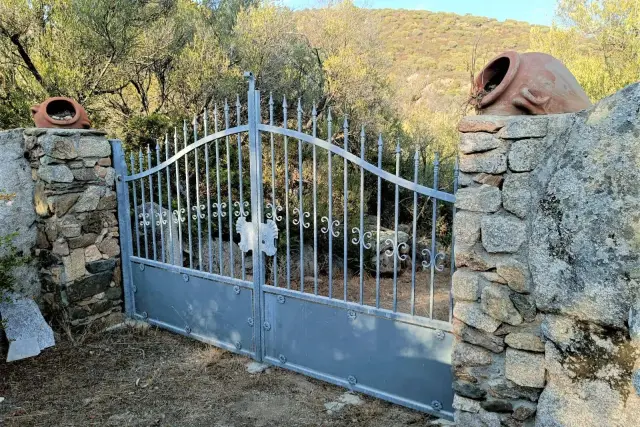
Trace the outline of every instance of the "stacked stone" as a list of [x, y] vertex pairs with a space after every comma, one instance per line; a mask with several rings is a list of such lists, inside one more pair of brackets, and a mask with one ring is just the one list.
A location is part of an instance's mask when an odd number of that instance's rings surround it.
[[122, 306], [122, 293], [119, 255], [120, 251], [115, 186], [115, 171], [112, 166], [111, 147], [103, 132], [91, 130], [27, 129], [24, 133], [26, 152], [30, 161], [34, 186], [34, 204], [38, 218], [37, 223], [38, 234], [36, 252], [40, 262], [42, 289], [42, 303], [48, 316], [62, 315], [63, 321], [75, 327], [86, 325], [98, 319], [118, 316]]
[[476, 116], [464, 118], [460, 125], [460, 187], [456, 202], [457, 212], [454, 225], [456, 271], [453, 277], [454, 317], [454, 332], [457, 337], [452, 359], [455, 380], [453, 386], [455, 393], [454, 404], [457, 426], [531, 426], [535, 423], [536, 403], [545, 384], [544, 344], [541, 337], [541, 319], [532, 296], [532, 282], [528, 264], [528, 241], [531, 195], [530, 176], [543, 149], [548, 123], [546, 117], [507, 118], [503, 117]]

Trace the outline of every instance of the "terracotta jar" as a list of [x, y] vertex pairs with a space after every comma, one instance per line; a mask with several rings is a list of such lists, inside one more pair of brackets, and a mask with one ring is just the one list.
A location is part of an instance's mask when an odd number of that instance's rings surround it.
[[575, 112], [590, 107], [591, 103], [586, 94], [570, 71], [558, 60], [550, 55], [536, 52], [520, 54], [514, 51], [506, 51], [488, 63], [475, 79], [471, 102], [476, 108], [479, 114], [506, 115], [537, 115]]
[[90, 128], [90, 122], [87, 114], [84, 108], [77, 102], [71, 98], [63, 97], [52, 97], [47, 99], [39, 105], [34, 105], [31, 109], [32, 116], [36, 127], [43, 128], [59, 128], [86, 129]]

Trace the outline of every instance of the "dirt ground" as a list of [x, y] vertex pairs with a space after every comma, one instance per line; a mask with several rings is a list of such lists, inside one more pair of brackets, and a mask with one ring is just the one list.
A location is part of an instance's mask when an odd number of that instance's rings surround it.
[[81, 345], [62, 342], [35, 358], [9, 364], [0, 361], [0, 426], [205, 426], [209, 427], [270, 426], [431, 426], [436, 420], [431, 416], [359, 394], [361, 404], [347, 405], [339, 411], [329, 412], [325, 404], [343, 399], [346, 390], [275, 367], [254, 375], [247, 372], [248, 359], [168, 332], [154, 329], [138, 330], [124, 328], [114, 331], [87, 336]]

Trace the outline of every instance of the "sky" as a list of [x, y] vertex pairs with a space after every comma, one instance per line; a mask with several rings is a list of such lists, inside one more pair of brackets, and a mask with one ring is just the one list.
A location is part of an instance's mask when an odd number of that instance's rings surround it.
[[[557, 2], [556, 0], [356, 0], [356, 4], [363, 7], [426, 10], [437, 12], [450, 12], [462, 15], [467, 14], [490, 17], [500, 20], [511, 19], [528, 22], [533, 24], [550, 25], [553, 19]], [[318, 0], [282, 0], [287, 6], [297, 9], [312, 7], [318, 4]]]

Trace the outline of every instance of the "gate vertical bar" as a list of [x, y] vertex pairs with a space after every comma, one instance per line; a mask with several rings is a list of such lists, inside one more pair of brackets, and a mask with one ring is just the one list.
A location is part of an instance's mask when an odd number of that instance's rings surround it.
[[[133, 282], [130, 258], [133, 253], [133, 242], [131, 230], [131, 220], [129, 212], [130, 208], [129, 189], [125, 178], [127, 171], [125, 155], [120, 140], [111, 140], [111, 145], [115, 171], [117, 176], [116, 184], [119, 226], [125, 229], [120, 229], [120, 241], [124, 292], [125, 298], [125, 312], [131, 318], [135, 313], [135, 305], [133, 287]], [[134, 220], [137, 225], [137, 212], [134, 212]]]
[[251, 217], [254, 230], [252, 246], [253, 250], [252, 258], [253, 264], [254, 296], [253, 300], [255, 359], [259, 361], [263, 360], [262, 325], [262, 318], [263, 300], [262, 287], [264, 280], [263, 263], [264, 259], [260, 245], [260, 230], [263, 219], [262, 194], [262, 162], [261, 143], [257, 128], [260, 120], [259, 107], [259, 92], [255, 90], [255, 79], [252, 73], [245, 73], [249, 86], [247, 102], [249, 131], [250, 167], [251, 193]]

